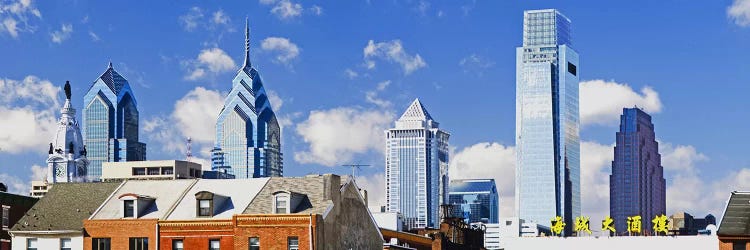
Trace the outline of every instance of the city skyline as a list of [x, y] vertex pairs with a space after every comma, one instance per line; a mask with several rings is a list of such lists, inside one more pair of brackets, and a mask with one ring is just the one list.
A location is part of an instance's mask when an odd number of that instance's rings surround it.
[[[567, 6], [544, 3], [479, 3], [455, 6], [432, 2], [423, 13], [418, 3], [348, 3], [337, 6], [298, 2], [301, 9], [285, 17], [273, 11], [277, 5], [260, 3], [224, 3], [220, 6], [186, 6], [174, 8], [159, 4], [149, 7], [113, 4], [122, 11], [107, 17], [98, 2], [82, 5], [32, 2], [17, 30], [0, 32], [1, 52], [17, 61], [4, 63], [0, 75], [10, 92], [2, 94], [2, 111], [19, 121], [5, 126], [14, 132], [3, 134], [0, 155], [2, 180], [14, 190], [25, 188], [32, 175], [31, 166], [42, 166], [51, 127], [45, 125], [61, 106], [60, 88], [66, 79], [74, 83], [73, 96], [82, 97], [88, 84], [110, 58], [138, 93], [143, 142], [149, 143], [148, 159], [183, 159], [185, 137], [193, 136], [195, 156], [205, 164], [215, 136], [212, 127], [242, 53], [242, 21], [248, 15], [257, 41], [252, 45], [269, 86], [269, 97], [284, 126], [285, 175], [299, 176], [312, 172], [348, 173], [348, 169], [330, 167], [355, 161], [374, 165], [361, 171], [362, 183], [382, 187], [382, 151], [381, 130], [391, 124], [399, 110], [417, 97], [430, 104], [431, 110], [452, 133], [452, 167], [465, 170], [450, 177], [496, 176], [502, 204], [513, 199], [512, 178], [485, 171], [484, 166], [497, 164], [503, 173], [512, 168], [513, 134], [514, 48], [520, 46], [523, 10], [557, 8], [573, 19], [576, 49], [582, 51], [581, 108], [581, 150], [582, 214], [589, 215], [604, 214], [609, 209], [598, 205], [609, 197], [598, 192], [606, 182], [619, 109], [636, 105], [650, 112], [661, 129], [657, 139], [663, 149], [667, 189], [679, 190], [684, 185], [707, 187], [703, 194], [710, 197], [708, 204], [697, 203], [704, 196], [668, 191], [668, 211], [685, 210], [694, 214], [718, 213], [719, 207], [709, 203], [727, 199], [712, 194], [718, 190], [741, 189], [750, 160], [732, 143], [745, 138], [742, 123], [747, 102], [739, 96], [750, 76], [745, 72], [748, 32], [740, 16], [727, 11], [734, 3], [695, 3], [686, 7], [660, 3], [606, 3], [588, 2]], [[322, 136], [331, 131], [344, 133], [352, 139], [345, 142], [327, 140]], [[695, 114], [703, 116], [686, 127], [680, 120]], [[335, 25], [353, 14], [363, 17], [343, 26]], [[138, 19], [137, 9], [161, 13]], [[694, 102], [705, 94], [731, 96]], [[718, 133], [693, 133], [694, 129], [710, 132], [718, 122], [722, 126]], [[26, 88], [37, 88], [39, 95], [30, 98]], [[705, 63], [681, 64], [686, 58], [697, 59]], [[334, 36], [338, 28], [352, 36]], [[74, 108], [82, 111], [81, 102], [73, 101]], [[14, 14], [3, 14], [2, 18], [19, 18]], [[328, 120], [329, 131], [320, 124]], [[660, 12], [670, 6], [678, 10]], [[44, 18], [35, 17], [35, 8]], [[685, 37], [697, 32], [706, 35]], [[390, 30], [383, 26], [398, 26]]]

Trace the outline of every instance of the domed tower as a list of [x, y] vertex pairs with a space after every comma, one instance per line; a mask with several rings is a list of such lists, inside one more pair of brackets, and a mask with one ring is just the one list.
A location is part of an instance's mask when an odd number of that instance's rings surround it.
[[49, 155], [47, 159], [48, 170], [45, 180], [49, 184], [61, 182], [84, 182], [89, 161], [86, 157], [86, 150], [80, 130], [79, 125], [75, 118], [76, 111], [71, 105], [71, 92], [69, 80], [64, 87], [66, 98], [65, 104], [61, 110], [61, 116], [57, 124], [57, 130], [49, 146]]

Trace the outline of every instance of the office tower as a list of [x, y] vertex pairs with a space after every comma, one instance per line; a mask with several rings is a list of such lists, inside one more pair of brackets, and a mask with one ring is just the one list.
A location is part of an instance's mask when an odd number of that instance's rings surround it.
[[[49, 145], [48, 156], [46, 161], [48, 168], [44, 181], [49, 184], [61, 182], [80, 182], [85, 181], [89, 162], [86, 156], [87, 152], [75, 115], [76, 111], [71, 104], [71, 90], [70, 83], [67, 81], [64, 87], [66, 98], [60, 117], [57, 124], [57, 130]], [[41, 180], [32, 180], [36, 182]]]
[[[523, 220], [549, 226], [551, 220], [557, 216], [562, 216], [566, 225], [574, 225], [574, 218], [581, 214], [580, 188], [579, 95], [578, 54], [571, 46], [571, 21], [557, 10], [556, 9], [524, 11], [523, 46], [517, 48], [516, 75], [516, 143], [517, 156], [516, 177], [516, 214]], [[572, 226], [567, 226], [566, 235], [572, 234]]]
[[658, 151], [658, 143], [655, 139], [654, 126], [649, 115], [640, 109], [636, 108], [624, 108], [621, 116], [620, 131], [616, 133], [616, 145], [614, 149], [614, 160], [612, 164], [612, 173], [610, 177], [610, 214], [615, 222], [615, 227], [620, 235], [627, 226], [626, 221], [629, 216], [641, 215], [644, 233], [653, 233], [651, 220], [657, 215], [666, 215], [666, 186], [661, 163], [661, 157]]
[[387, 212], [400, 212], [404, 219], [407, 229], [430, 227], [436, 227], [440, 225], [439, 206], [447, 203], [448, 174], [448, 144], [449, 134], [443, 130], [439, 129], [439, 124], [433, 119], [419, 100], [415, 99], [399, 119], [395, 123], [395, 127], [385, 131], [386, 139], [386, 158], [385, 167]]
[[458, 205], [460, 214], [456, 215], [465, 219], [466, 223], [474, 223], [479, 222], [486, 223], [498, 223], [498, 218], [499, 214], [498, 207], [499, 205], [498, 194], [494, 179], [454, 179], [450, 181], [449, 194], [449, 204]]
[[101, 175], [102, 162], [141, 161], [146, 159], [146, 144], [139, 141], [139, 115], [136, 99], [128, 81], [115, 70], [110, 62], [108, 67], [104, 73], [94, 81], [84, 97], [83, 116], [84, 127], [83, 132], [84, 141], [87, 148], [90, 164], [86, 175], [89, 180], [98, 180]]
[[283, 171], [280, 132], [280, 127], [265, 90], [261, 76], [255, 68], [251, 66], [250, 57], [249, 29], [246, 23], [245, 55], [244, 64], [233, 80], [233, 86], [226, 98], [216, 123], [216, 137], [215, 146], [212, 152], [212, 170], [232, 175], [239, 179], [278, 176], [283, 176]]

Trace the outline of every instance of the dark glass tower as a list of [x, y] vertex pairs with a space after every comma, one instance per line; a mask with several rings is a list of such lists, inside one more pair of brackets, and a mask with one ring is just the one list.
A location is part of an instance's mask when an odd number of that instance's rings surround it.
[[624, 108], [621, 117], [620, 131], [616, 133], [616, 145], [614, 149], [614, 160], [612, 164], [612, 174], [610, 178], [610, 214], [614, 220], [618, 234], [627, 234], [627, 217], [638, 215], [642, 216], [643, 230], [644, 234], [653, 234], [651, 220], [657, 215], [666, 214], [666, 189], [660, 155], [658, 151], [658, 143], [655, 139], [654, 126], [649, 115], [640, 109], [636, 108]]
[[498, 223], [499, 219], [498, 205], [498, 194], [494, 179], [458, 179], [450, 181], [449, 194], [449, 204], [457, 205], [461, 208], [455, 212], [461, 213], [455, 215], [464, 218], [466, 223], [474, 223], [478, 222], [489, 223]]

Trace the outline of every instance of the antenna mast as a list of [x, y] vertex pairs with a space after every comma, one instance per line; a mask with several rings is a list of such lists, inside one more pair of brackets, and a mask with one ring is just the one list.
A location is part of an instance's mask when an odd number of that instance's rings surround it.
[[345, 164], [341, 166], [348, 167], [350, 167], [352, 170], [352, 178], [356, 177], [355, 176], [355, 170], [357, 169], [361, 170], [361, 167], [368, 167], [371, 165], [363, 164]]
[[187, 137], [186, 148], [186, 161], [191, 161], [192, 155], [192, 139], [191, 137]]

